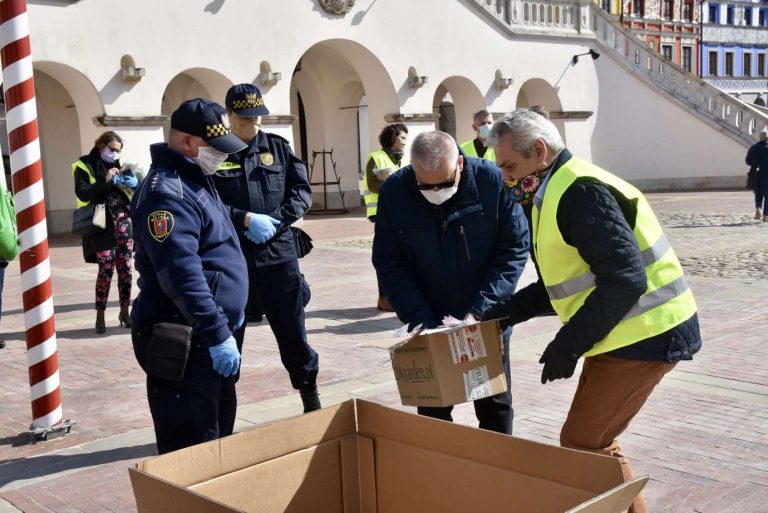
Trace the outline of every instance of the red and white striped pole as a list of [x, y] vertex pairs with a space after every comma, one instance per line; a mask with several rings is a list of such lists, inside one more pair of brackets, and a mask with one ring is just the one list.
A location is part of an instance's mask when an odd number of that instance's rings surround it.
[[23, 304], [33, 421], [30, 430], [43, 435], [52, 427], [62, 424], [62, 413], [51, 279], [37, 117], [26, 0], [0, 0], [0, 56], [2, 71], [15, 207], [20, 243], [19, 255], [23, 296]]

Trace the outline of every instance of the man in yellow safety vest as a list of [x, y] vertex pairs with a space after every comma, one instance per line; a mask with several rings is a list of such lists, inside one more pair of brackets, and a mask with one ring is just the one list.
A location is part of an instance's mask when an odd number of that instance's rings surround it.
[[[496, 121], [486, 141], [495, 147], [497, 163], [509, 181], [516, 180], [526, 192], [534, 194], [532, 215], [533, 249], [540, 269], [539, 280], [488, 309], [482, 318], [500, 319], [503, 326], [521, 323], [553, 307], [563, 325], [541, 355], [542, 383], [572, 377], [579, 357], [585, 357], [579, 383], [560, 436], [561, 446], [613, 455], [620, 459], [626, 480], [634, 476], [617, 440], [660, 381], [681, 360], [690, 360], [701, 346], [696, 304], [679, 262], [643, 193], [619, 177], [571, 155], [552, 122], [528, 109], [518, 109]], [[638, 495], [629, 511], [635, 513], [648, 512], [642, 498]]]
[[461, 150], [468, 156], [482, 158], [495, 162], [495, 157], [494, 148], [486, 146], [486, 139], [490, 132], [491, 127], [493, 124], [493, 117], [489, 111], [484, 109], [477, 112], [473, 115], [473, 124], [472, 126], [476, 133], [476, 138], [465, 142], [460, 145]]

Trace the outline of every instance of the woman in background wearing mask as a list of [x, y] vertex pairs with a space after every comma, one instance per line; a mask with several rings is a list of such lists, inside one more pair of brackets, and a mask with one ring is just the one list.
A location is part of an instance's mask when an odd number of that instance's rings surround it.
[[99, 267], [95, 290], [96, 321], [95, 326], [96, 333], [101, 334], [106, 332], [105, 313], [113, 272], [117, 268], [120, 311], [118, 318], [120, 324], [130, 328], [129, 310], [132, 284], [131, 263], [133, 248], [132, 229], [129, 209], [130, 203], [129, 196], [131, 191], [138, 186], [138, 180], [130, 169], [121, 172], [120, 155], [123, 148], [123, 141], [117, 133], [108, 130], [98, 138], [89, 154], [83, 156], [72, 165], [78, 209], [92, 202], [106, 205], [106, 228], [82, 239], [83, 255], [86, 263], [98, 263]]
[[[371, 223], [375, 222], [378, 202], [378, 195], [381, 184], [397, 170], [408, 165], [410, 160], [404, 154], [404, 149], [407, 142], [408, 129], [404, 124], [394, 123], [384, 127], [378, 137], [382, 149], [371, 153], [368, 157], [363, 183], [366, 208], [366, 216]], [[389, 312], [394, 312], [388, 300], [383, 293], [379, 283], [379, 295], [377, 303], [377, 309]]]

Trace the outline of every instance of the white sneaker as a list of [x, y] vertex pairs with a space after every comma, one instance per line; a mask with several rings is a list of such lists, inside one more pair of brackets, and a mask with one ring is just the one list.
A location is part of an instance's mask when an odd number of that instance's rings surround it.
[[761, 211], [758, 207], [758, 209], [756, 209], [754, 219], [756, 220], [760, 220], [761, 218]]
[[762, 217], [762, 221], [764, 222], [768, 222], [768, 215], [763, 215]]

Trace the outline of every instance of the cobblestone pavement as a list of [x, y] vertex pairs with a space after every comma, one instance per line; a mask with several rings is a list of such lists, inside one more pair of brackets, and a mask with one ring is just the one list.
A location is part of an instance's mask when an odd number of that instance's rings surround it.
[[[705, 344], [693, 362], [682, 362], [661, 384], [621, 440], [637, 472], [652, 476], [645, 494], [653, 513], [768, 513], [768, 349], [766, 345], [768, 224], [751, 220], [752, 194], [740, 192], [650, 194], [650, 198], [687, 273], [698, 302]], [[31, 421], [17, 262], [7, 271], [0, 333], [9, 343], [0, 355], [0, 512], [136, 512], [126, 469], [136, 461], [156, 453], [141, 372], [133, 358], [129, 333], [118, 327], [116, 290], [109, 305], [107, 336], [94, 335], [93, 289], [96, 268], [82, 263], [78, 241], [64, 237], [52, 240], [52, 261], [64, 415], [77, 421], [71, 435], [35, 444], [24, 434]], [[360, 396], [400, 408], [385, 349], [394, 342], [391, 331], [400, 325], [393, 316], [375, 310], [376, 281], [369, 261], [373, 227], [356, 212], [347, 216], [307, 217], [304, 227], [315, 238], [316, 248], [301, 264], [314, 293], [308, 312], [308, 334], [321, 359], [321, 395], [325, 405]], [[576, 383], [575, 379], [540, 385], [538, 356], [559, 327], [556, 319], [542, 317], [517, 327], [513, 338], [512, 363], [516, 436], [556, 444]], [[273, 336], [266, 325], [251, 325], [247, 331], [239, 394], [238, 429], [301, 413], [301, 405], [282, 368]], [[456, 407], [456, 422], [476, 424], [470, 405]], [[532, 280], [535, 272], [528, 266], [523, 280]]]

